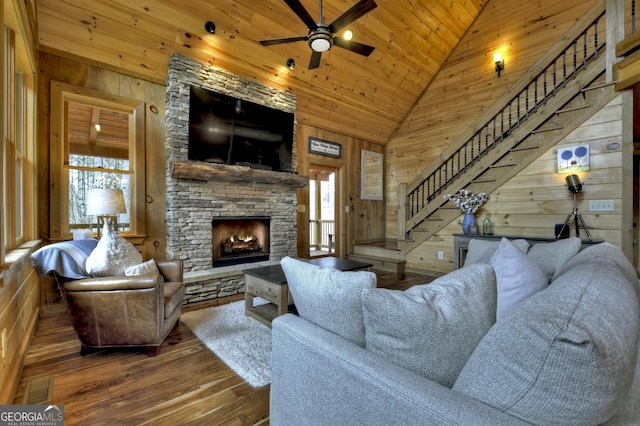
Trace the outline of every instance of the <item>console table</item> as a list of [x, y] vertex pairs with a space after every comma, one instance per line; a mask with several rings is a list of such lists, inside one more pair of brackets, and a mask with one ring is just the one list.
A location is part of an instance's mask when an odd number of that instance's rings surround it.
[[[288, 312], [294, 301], [289, 291], [285, 275], [280, 264], [258, 268], [244, 270], [245, 278], [245, 315], [250, 316], [270, 327], [273, 319]], [[325, 257], [308, 260], [309, 263], [322, 267], [326, 267], [344, 271], [370, 270], [372, 264], [368, 263], [332, 257]], [[271, 303], [254, 306], [254, 297], [260, 297]]]
[[[541, 242], [552, 242], [558, 240], [554, 238], [542, 238], [532, 237], [512, 236], [490, 235], [454, 234], [454, 250], [453, 255], [454, 265], [454, 269], [457, 269], [464, 265], [464, 263], [468, 250], [469, 242], [474, 239], [479, 239], [489, 241], [499, 241], [504, 237], [511, 239], [524, 239], [528, 241], [530, 245]], [[601, 243], [603, 241], [596, 241], [582, 240], [582, 245], [581, 250], [590, 245]]]

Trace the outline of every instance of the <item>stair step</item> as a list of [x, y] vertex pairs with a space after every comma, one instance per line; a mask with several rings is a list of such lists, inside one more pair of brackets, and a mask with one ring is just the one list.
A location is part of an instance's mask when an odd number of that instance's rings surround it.
[[578, 110], [582, 109], [589, 108], [590, 105], [586, 104], [584, 105], [576, 106], [563, 109], [559, 110], [556, 112], [557, 114], [564, 113], [572, 112]]
[[539, 145], [522, 146], [518, 145], [510, 150], [510, 152], [514, 152], [528, 150], [538, 149], [539, 147]]
[[485, 178], [487, 179], [482, 179], [472, 180], [471, 183], [487, 183], [494, 182], [497, 180], [495, 179]]
[[563, 126], [551, 126], [553, 127], [549, 127], [539, 128], [531, 132], [534, 134], [544, 132], [559, 130], [563, 130]]
[[507, 164], [507, 163], [503, 164], [494, 164], [489, 166], [489, 168], [497, 168], [512, 167], [517, 165], [518, 164], [511, 163]]
[[348, 254], [346, 259], [357, 261], [369, 263], [373, 264], [372, 268], [375, 269], [402, 274], [405, 270], [406, 261], [398, 259], [392, 259], [384, 257], [374, 256], [368, 255]]

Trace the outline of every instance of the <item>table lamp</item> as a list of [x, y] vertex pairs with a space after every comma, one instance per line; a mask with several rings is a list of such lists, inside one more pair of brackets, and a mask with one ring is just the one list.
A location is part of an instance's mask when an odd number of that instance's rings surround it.
[[106, 226], [112, 231], [117, 231], [117, 214], [126, 213], [126, 206], [122, 189], [92, 189], [88, 190], [86, 215], [97, 215], [98, 227], [97, 234], [99, 240], [100, 238], [100, 224]]

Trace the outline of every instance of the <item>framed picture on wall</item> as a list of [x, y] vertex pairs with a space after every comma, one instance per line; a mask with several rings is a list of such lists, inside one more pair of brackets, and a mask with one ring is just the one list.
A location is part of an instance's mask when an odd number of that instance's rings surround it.
[[558, 149], [557, 157], [558, 173], [572, 173], [588, 171], [590, 170], [590, 154], [589, 145], [585, 144], [581, 145], [566, 147], [562, 147]]

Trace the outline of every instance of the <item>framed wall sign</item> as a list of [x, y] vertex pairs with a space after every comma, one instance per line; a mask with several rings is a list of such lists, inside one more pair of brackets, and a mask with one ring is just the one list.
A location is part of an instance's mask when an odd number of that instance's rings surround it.
[[559, 148], [557, 155], [557, 161], [558, 173], [572, 173], [590, 171], [590, 152], [588, 144]]
[[339, 158], [341, 158], [341, 145], [337, 143], [327, 141], [309, 136], [308, 141], [308, 149], [309, 153], [311, 153]]

